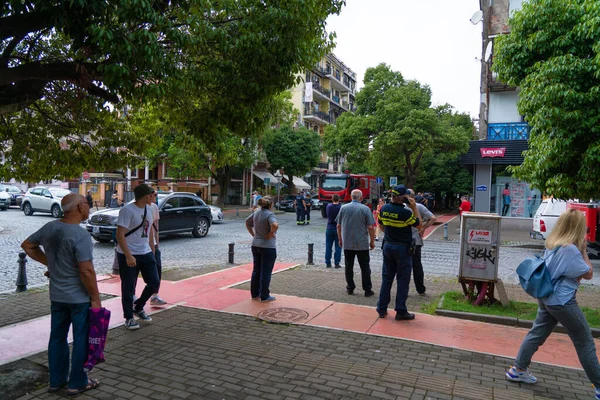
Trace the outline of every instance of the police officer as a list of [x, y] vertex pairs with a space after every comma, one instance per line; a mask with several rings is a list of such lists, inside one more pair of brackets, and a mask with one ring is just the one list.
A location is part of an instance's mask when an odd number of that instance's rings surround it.
[[384, 233], [382, 279], [382, 284], [377, 309], [380, 318], [384, 318], [387, 314], [387, 308], [390, 301], [392, 285], [396, 276], [397, 282], [397, 291], [395, 307], [396, 315], [394, 320], [414, 320], [415, 315], [407, 311], [406, 302], [408, 294], [412, 268], [412, 227], [418, 228], [420, 224], [415, 200], [407, 197], [407, 189], [402, 185], [398, 185], [391, 188], [391, 203], [385, 205], [381, 208], [379, 216], [379, 224], [384, 227]]
[[312, 205], [311, 196], [311, 195], [308, 191], [305, 195], [305, 224], [308, 225], [310, 224], [310, 213]]
[[305, 203], [304, 196], [302, 193], [298, 193], [295, 199], [294, 205], [296, 209], [297, 223], [297, 225], [303, 225], [305, 224], [304, 220], [306, 204]]

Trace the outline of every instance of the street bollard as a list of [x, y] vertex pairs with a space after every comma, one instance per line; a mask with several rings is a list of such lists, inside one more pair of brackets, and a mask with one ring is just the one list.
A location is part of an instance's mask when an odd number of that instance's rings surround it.
[[231, 243], [229, 243], [229, 251], [228, 255], [229, 255], [228, 259], [228, 263], [233, 264], [234, 262], [234, 249], [235, 243], [233, 242]]
[[444, 227], [443, 236], [445, 240], [448, 240], [448, 223], [444, 223]]
[[22, 292], [27, 290], [27, 286], [28, 282], [27, 283], [26, 265], [27, 261], [26, 259], [26, 255], [24, 252], [20, 252], [18, 256], [19, 258], [18, 263], [19, 267], [18, 270], [18, 274], [16, 284], [17, 287], [16, 292]]
[[313, 251], [314, 245], [313, 243], [309, 243], [308, 246], [308, 261], [307, 265], [314, 265], [313, 260]]
[[239, 207], [236, 207], [236, 217], [239, 216]]

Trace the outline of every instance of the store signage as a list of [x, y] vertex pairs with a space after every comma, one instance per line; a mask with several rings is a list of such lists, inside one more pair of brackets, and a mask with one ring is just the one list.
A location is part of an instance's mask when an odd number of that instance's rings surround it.
[[481, 156], [482, 158], [487, 157], [492, 157], [490, 158], [497, 157], [504, 157], [506, 148], [480, 148]]
[[487, 186], [485, 185], [480, 185], [476, 186], [476, 191], [487, 191]]
[[468, 233], [468, 243], [473, 244], [491, 244], [492, 234], [491, 236], [491, 231], [483, 230], [469, 230]]

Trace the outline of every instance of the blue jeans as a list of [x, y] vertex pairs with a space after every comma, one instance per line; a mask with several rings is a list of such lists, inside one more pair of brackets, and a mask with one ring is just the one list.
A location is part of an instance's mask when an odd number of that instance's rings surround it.
[[[51, 302], [51, 328], [48, 349], [48, 361], [50, 376], [50, 387], [56, 388], [68, 382], [68, 389], [78, 389], [84, 387], [88, 384], [88, 378], [83, 368], [88, 356], [89, 318], [90, 302], [76, 304], [56, 302]], [[73, 327], [73, 348], [71, 362], [71, 370], [69, 378], [69, 347], [67, 338], [71, 323]]]
[[127, 266], [125, 254], [117, 253], [119, 265], [119, 272], [121, 280], [122, 304], [125, 319], [129, 319], [133, 318], [133, 297], [139, 272], [141, 272], [144, 281], [146, 285], [140, 297], [135, 304], [136, 311], [141, 311], [150, 297], [155, 293], [159, 286], [159, 280], [155, 258], [153, 252], [142, 255], [134, 255], [136, 262], [136, 267], [131, 267]]
[[403, 245], [384, 244], [383, 249], [382, 284], [379, 299], [377, 306], [377, 311], [381, 313], [386, 311], [391, 298], [391, 289], [395, 277], [397, 282], [397, 290], [395, 306], [395, 311], [402, 313], [407, 312], [406, 301], [408, 294], [412, 268], [412, 257], [409, 251], [409, 246]]
[[336, 228], [326, 228], [326, 240], [325, 259], [325, 263], [330, 266], [331, 265], [332, 251], [332, 246], [335, 245], [334, 261], [335, 265], [339, 265], [341, 261], [341, 247], [339, 246], [339, 242]]
[[261, 300], [265, 300], [270, 297], [269, 285], [270, 287], [271, 276], [276, 258], [276, 249], [272, 248], [267, 248], [252, 246], [253, 262], [253, 269], [251, 277], [251, 294], [252, 298], [260, 297]]
[[587, 376], [596, 388], [600, 388], [600, 365], [596, 353], [595, 343], [588, 324], [583, 313], [577, 303], [575, 296], [563, 306], [554, 306], [546, 305], [541, 301], [538, 300], [539, 307], [537, 313], [536, 319], [532, 328], [527, 334], [521, 345], [515, 361], [515, 366], [521, 369], [527, 369], [534, 354], [552, 332], [559, 321], [567, 331], [570, 338], [576, 350], [580, 362]]

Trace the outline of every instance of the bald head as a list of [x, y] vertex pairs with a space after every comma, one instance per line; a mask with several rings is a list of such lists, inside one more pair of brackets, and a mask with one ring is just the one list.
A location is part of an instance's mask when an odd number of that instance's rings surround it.
[[72, 193], [63, 197], [61, 201], [61, 206], [64, 214], [67, 214], [73, 211], [77, 211], [77, 205], [81, 202], [87, 202], [84, 196], [79, 194]]

